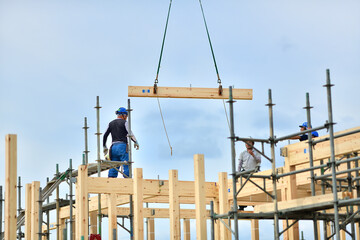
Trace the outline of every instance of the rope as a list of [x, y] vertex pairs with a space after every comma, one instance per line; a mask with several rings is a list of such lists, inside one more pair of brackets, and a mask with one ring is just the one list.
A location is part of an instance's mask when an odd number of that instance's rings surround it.
[[168, 135], [165, 124], [161, 108], [159, 98], [157, 98], [159, 108], [163, 124], [167, 139], [171, 152], [171, 157], [172, 155], [172, 148]]
[[[172, 0], [170, 0], [170, 1], [167, 17], [164, 33], [163, 38], [161, 50], [158, 64], [157, 72], [154, 84], [154, 86], [156, 86], [158, 82], [158, 77], [161, 63], [163, 51], [165, 41], [167, 30], [168, 24], [170, 13], [172, 2]], [[156, 93], [155, 91], [154, 93]]]
[[223, 100], [223, 104], [224, 108], [227, 121], [229, 130], [231, 134], [231, 130], [228, 116], [225, 103], [224, 99], [221, 100]]
[[212, 55], [216, 71], [218, 79], [219, 86], [220, 84], [221, 86], [221, 81], [218, 70], [216, 62], [214, 53], [210, 37], [206, 21], [205, 16], [203, 9], [201, 0], [199, 0], [200, 5], [201, 9], [204, 22], [207, 34]]

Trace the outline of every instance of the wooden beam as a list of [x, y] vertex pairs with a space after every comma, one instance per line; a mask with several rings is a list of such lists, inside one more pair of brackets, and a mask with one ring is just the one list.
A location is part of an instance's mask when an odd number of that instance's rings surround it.
[[173, 240], [180, 240], [181, 235], [180, 232], [180, 206], [179, 199], [178, 178], [178, 171], [176, 170], [169, 170], [169, 204], [170, 226], [170, 239]]
[[251, 240], [257, 240], [261, 239], [259, 237], [259, 220], [257, 219], [252, 219], [251, 222]]
[[[223, 88], [223, 94], [221, 95], [218, 94], [218, 88], [204, 88], [182, 87], [157, 87], [157, 94], [154, 94], [153, 86], [128, 86], [128, 97], [146, 97], [169, 98], [184, 98], [207, 99], [229, 99], [229, 88]], [[253, 96], [252, 89], [232, 89], [233, 99], [244, 100], [252, 100]]]
[[[109, 233], [108, 231], [109, 237], [110, 239], [115, 240], [117, 239], [117, 221], [116, 202], [116, 196], [113, 192], [113, 194], [107, 194], [108, 202], [108, 221], [109, 221], [108, 225]], [[113, 239], [113, 234], [114, 230], [116, 233], [116, 239]]]
[[197, 239], [207, 239], [206, 218], [206, 213], [205, 190], [204, 185], [205, 181], [204, 158], [204, 154], [195, 154], [194, 157], [194, 168], [195, 190], [195, 196], [196, 218], [196, 229]]
[[89, 213], [90, 221], [90, 234], [97, 234], [97, 212], [95, 211], [93, 211]]
[[76, 216], [78, 225], [77, 230], [78, 230], [76, 234], [77, 235], [77, 239], [82, 239], [82, 236], [84, 239], [88, 239], [88, 224], [89, 219], [88, 212], [88, 171], [88, 165], [80, 165], [78, 169], [78, 176], [76, 184], [77, 187], [76, 190], [77, 199], [76, 206], [77, 215]]
[[191, 239], [190, 230], [190, 220], [188, 219], [183, 219], [183, 235], [184, 233], [183, 239], [185, 240], [189, 240]]
[[147, 239], [150, 240], [155, 240], [155, 223], [154, 218], [149, 218], [148, 220]]
[[[219, 174], [218, 172], [219, 184], [219, 214], [224, 214], [229, 212], [229, 203], [228, 186], [228, 182], [227, 173], [225, 172], [220, 172]], [[231, 239], [231, 232], [226, 228], [225, 224], [221, 224], [220, 227], [220, 239], [226, 240]], [[225, 219], [223, 219], [224, 222], [228, 225], [229, 225], [229, 220]]]
[[32, 184], [26, 184], [25, 187], [25, 238], [31, 240], [31, 213], [32, 195], [32, 188], [31, 190]]
[[144, 239], [143, 208], [143, 180], [142, 169], [138, 168], [136, 168], [134, 172], [134, 188], [133, 186], [134, 192], [134, 232], [135, 240], [142, 240]]
[[33, 183], [32, 181], [31, 194], [32, 195], [31, 198], [32, 199], [31, 206], [31, 240], [37, 240], [39, 239], [38, 235], [39, 229], [39, 198], [40, 182], [38, 181], [34, 181]]
[[12, 134], [8, 134], [5, 138], [5, 199], [5, 230], [4, 228], [5, 234], [5, 240], [11, 240], [16, 239], [17, 219], [16, 207], [17, 197], [17, 135]]

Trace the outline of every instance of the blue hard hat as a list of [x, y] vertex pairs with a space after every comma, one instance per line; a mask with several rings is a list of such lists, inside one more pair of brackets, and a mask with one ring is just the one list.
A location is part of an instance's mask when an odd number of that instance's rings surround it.
[[124, 107], [120, 107], [115, 113], [117, 114], [115, 115], [128, 115], [128, 113], [126, 109]]
[[307, 122], [305, 122], [301, 125], [298, 126], [302, 128], [303, 127], [307, 129], [308, 127], [308, 126]]
[[319, 137], [319, 135], [317, 131], [313, 131], [312, 134], [313, 137]]

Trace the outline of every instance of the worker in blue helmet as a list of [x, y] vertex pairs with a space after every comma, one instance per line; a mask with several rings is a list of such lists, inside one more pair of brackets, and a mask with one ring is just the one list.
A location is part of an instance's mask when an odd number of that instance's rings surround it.
[[[129, 135], [134, 143], [134, 147], [137, 151], [139, 148], [139, 144], [132, 132], [129, 133], [129, 129], [127, 120], [128, 114], [127, 110], [123, 107], [120, 107], [115, 113], [117, 118], [113, 120], [109, 123], [108, 127], [103, 137], [103, 143], [104, 155], [109, 154], [110, 159], [113, 161], [120, 161], [127, 162], [129, 161], [128, 150], [128, 141], [127, 139]], [[119, 166], [117, 169], [113, 168], [109, 170], [108, 177], [111, 178], [117, 178]], [[125, 178], [129, 177], [129, 169], [128, 165], [123, 165], [123, 174]], [[112, 138], [112, 143], [109, 151], [106, 145], [107, 139], [110, 133]]]
[[[308, 139], [308, 134], [306, 133], [307, 134], [303, 134], [299, 136], [295, 136], [290, 138], [291, 139], [299, 139], [300, 141], [304, 141]], [[311, 127], [310, 125], [309, 127], [307, 122], [305, 122], [300, 125], [299, 126], [301, 131], [304, 131], [308, 129], [311, 129]], [[313, 138], [318, 137], [319, 135], [317, 131], [312, 131], [311, 133]]]

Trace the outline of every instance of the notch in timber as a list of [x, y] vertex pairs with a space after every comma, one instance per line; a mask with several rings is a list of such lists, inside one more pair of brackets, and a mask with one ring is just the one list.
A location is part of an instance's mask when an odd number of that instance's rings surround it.
[[[205, 88], [183, 87], [156, 87], [156, 91], [153, 86], [128, 86], [128, 97], [143, 97], [174, 98], [183, 98], [206, 99], [229, 99], [229, 89], [226, 88], [222, 89], [222, 95], [219, 95], [219, 88]], [[252, 100], [253, 96], [253, 89], [232, 89], [233, 99], [242, 100]]]

